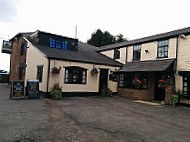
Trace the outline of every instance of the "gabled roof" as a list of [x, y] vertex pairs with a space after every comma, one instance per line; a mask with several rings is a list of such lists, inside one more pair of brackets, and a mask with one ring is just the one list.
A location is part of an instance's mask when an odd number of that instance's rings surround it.
[[45, 54], [47, 58], [60, 60], [64, 60], [80, 62], [96, 64], [106, 65], [115, 66], [121, 67], [123, 64], [108, 57], [97, 52], [95, 51], [99, 48], [94, 46], [93, 46], [80, 42], [78, 42], [78, 51], [64, 50], [53, 48], [52, 48], [45, 46], [40, 45], [30, 40], [29, 35], [30, 34], [24, 33], [21, 34], [28, 40], [44, 54]]
[[164, 39], [175, 37], [176, 37], [182, 34], [186, 35], [190, 34], [190, 27], [186, 28], [185, 28], [172, 31], [160, 34], [158, 34], [142, 38], [128, 41], [123, 42], [109, 45], [104, 46], [100, 47], [97, 51], [99, 52], [113, 49], [118, 48], [129, 46], [137, 44], [147, 43], [148, 42]]
[[169, 59], [165, 60], [155, 60], [139, 61], [129, 62], [124, 65], [119, 71], [120, 72], [151, 72], [162, 71], [166, 71], [170, 66], [170, 64], [171, 66], [173, 62], [174, 64], [175, 59]]

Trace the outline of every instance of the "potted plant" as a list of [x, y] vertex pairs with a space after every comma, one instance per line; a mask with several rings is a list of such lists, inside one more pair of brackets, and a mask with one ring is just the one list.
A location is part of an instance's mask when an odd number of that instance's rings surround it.
[[134, 80], [133, 78], [133, 83], [135, 87], [136, 88], [140, 88], [140, 87], [142, 83], [142, 81], [137, 78], [135, 78]]
[[97, 68], [93, 68], [91, 71], [91, 74], [94, 75], [98, 74], [99, 72]]
[[101, 91], [101, 96], [107, 96], [112, 97], [113, 93], [109, 88], [103, 88]]
[[55, 74], [59, 74], [61, 69], [61, 67], [57, 68], [59, 67], [53, 67], [52, 69], [52, 73]]
[[50, 93], [52, 97], [52, 99], [57, 100], [62, 99], [62, 88], [63, 87], [59, 86], [59, 83], [55, 83], [51, 89]]
[[158, 81], [158, 88], [160, 88], [164, 89], [168, 87], [168, 81], [166, 81], [162, 79], [161, 79], [159, 80]]
[[177, 92], [174, 92], [170, 94], [169, 100], [171, 105], [175, 106], [178, 101], [179, 97], [176, 93]]

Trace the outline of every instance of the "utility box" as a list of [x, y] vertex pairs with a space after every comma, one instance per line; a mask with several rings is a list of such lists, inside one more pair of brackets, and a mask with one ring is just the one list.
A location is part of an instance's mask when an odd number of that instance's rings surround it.
[[31, 79], [30, 78], [27, 82], [27, 87], [26, 91], [27, 93], [28, 99], [40, 99], [39, 86], [39, 80]]

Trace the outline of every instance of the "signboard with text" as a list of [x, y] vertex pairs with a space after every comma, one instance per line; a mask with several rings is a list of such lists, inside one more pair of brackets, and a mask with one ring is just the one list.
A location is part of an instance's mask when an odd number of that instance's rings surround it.
[[11, 54], [12, 50], [12, 42], [3, 40], [2, 49], [2, 53], [6, 53]]
[[22, 97], [20, 98], [24, 97], [24, 82], [22, 81], [13, 81], [12, 86], [12, 91], [11, 98], [16, 97]]

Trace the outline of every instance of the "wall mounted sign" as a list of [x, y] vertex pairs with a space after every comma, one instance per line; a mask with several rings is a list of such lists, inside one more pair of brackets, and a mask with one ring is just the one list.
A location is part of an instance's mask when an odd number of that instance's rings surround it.
[[22, 81], [13, 81], [12, 83], [11, 94], [11, 98], [20, 98], [18, 97], [22, 98], [25, 97], [24, 88], [24, 82]]
[[11, 54], [12, 50], [12, 42], [3, 40], [2, 51], [2, 53], [6, 53]]

